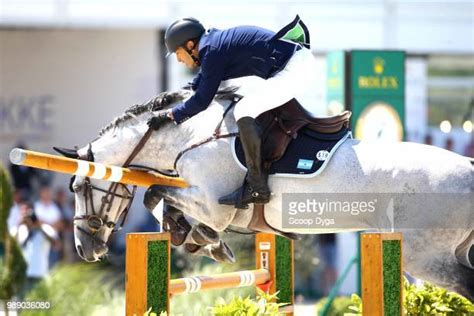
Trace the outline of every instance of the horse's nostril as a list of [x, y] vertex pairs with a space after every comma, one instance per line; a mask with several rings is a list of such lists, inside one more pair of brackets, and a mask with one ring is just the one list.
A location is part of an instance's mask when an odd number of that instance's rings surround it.
[[84, 253], [81, 245], [79, 245], [76, 247], [78, 255], [83, 258], [84, 258]]

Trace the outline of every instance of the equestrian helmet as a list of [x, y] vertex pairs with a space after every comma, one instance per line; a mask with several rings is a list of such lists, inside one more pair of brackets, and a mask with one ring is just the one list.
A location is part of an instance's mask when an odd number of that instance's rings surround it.
[[187, 17], [178, 20], [172, 23], [167, 29], [165, 33], [165, 42], [168, 52], [167, 56], [175, 52], [178, 47], [182, 46], [189, 40], [200, 38], [204, 34], [205, 30], [204, 26], [196, 19], [191, 17]]

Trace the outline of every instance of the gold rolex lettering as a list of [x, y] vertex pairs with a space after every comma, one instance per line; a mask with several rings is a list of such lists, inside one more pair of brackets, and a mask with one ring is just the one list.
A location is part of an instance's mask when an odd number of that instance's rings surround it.
[[398, 89], [398, 82], [397, 77], [389, 76], [381, 76], [383, 77], [375, 76], [359, 76], [358, 80], [358, 84], [360, 89]]

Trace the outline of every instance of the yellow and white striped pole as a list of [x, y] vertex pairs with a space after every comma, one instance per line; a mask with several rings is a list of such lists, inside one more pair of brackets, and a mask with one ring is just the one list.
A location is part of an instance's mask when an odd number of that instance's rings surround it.
[[171, 280], [169, 286], [169, 292], [176, 295], [181, 294], [195, 293], [206, 290], [218, 289], [222, 289], [242, 287], [260, 285], [271, 280], [270, 272], [265, 269], [260, 269], [256, 270], [250, 270], [204, 276], [195, 276]]
[[15, 148], [10, 153], [10, 161], [14, 164], [21, 165], [57, 172], [81, 176], [86, 176], [91, 178], [126, 184], [135, 185], [143, 187], [148, 187], [155, 184], [160, 185], [178, 187], [184, 188], [188, 186], [184, 179], [164, 176], [143, 171], [133, 170], [116, 166], [112, 166], [59, 156]]

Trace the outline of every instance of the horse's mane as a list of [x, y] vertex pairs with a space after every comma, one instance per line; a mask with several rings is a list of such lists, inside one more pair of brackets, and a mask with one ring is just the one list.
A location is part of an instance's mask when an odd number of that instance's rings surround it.
[[[140, 104], [136, 104], [129, 107], [126, 110], [123, 114], [113, 119], [112, 122], [100, 130], [99, 137], [103, 136], [107, 131], [117, 128], [122, 124], [133, 118], [136, 119], [138, 115], [140, 115], [146, 112], [152, 112], [167, 109], [190, 96], [191, 96], [192, 92], [191, 90], [184, 89], [176, 92], [164, 92], [144, 103]], [[214, 100], [231, 100], [237, 95], [236, 93], [239, 87], [233, 86], [221, 88], [215, 95]]]

